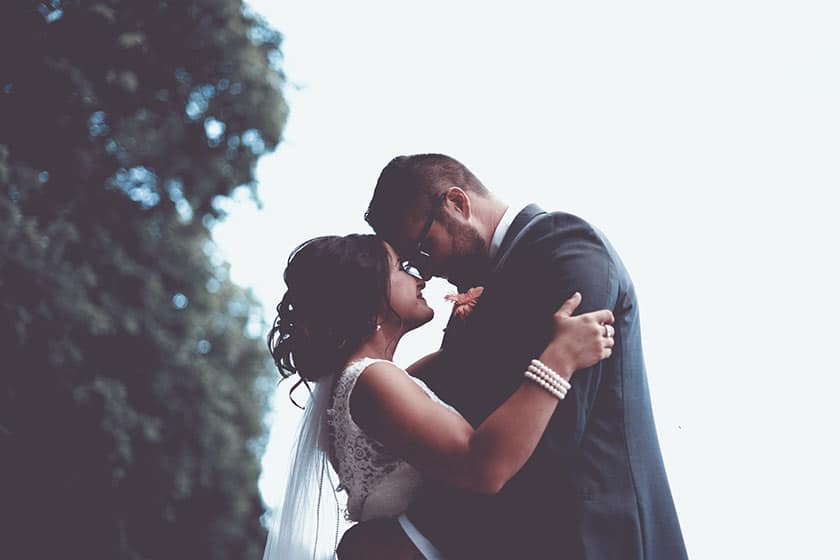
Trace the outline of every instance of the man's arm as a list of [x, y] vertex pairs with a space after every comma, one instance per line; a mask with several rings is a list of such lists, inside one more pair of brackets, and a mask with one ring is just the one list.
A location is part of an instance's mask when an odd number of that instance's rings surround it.
[[[602, 309], [615, 310], [618, 293], [618, 283], [610, 254], [598, 234], [581, 219], [565, 214], [546, 215], [527, 237], [515, 248], [496, 281], [496, 288], [504, 286], [504, 296], [509, 305], [502, 305], [492, 319], [507, 326], [496, 329], [479, 329], [491, 335], [485, 344], [488, 356], [498, 356], [506, 351], [515, 353], [495, 361], [528, 363], [549, 335], [549, 317], [575, 291], [580, 291], [584, 299], [576, 314]], [[497, 511], [500, 503], [494, 496], [483, 496], [462, 491], [447, 485], [431, 483], [409, 510], [409, 516], [418, 528], [444, 551], [458, 557], [469, 553], [469, 548], [462, 548], [466, 534], [492, 543], [497, 542], [503, 535], [481, 533], [484, 520], [490, 522], [499, 516], [509, 521], [515, 513]], [[563, 405], [555, 414], [543, 439], [551, 441], [550, 453], [561, 460], [571, 459], [581, 442], [605, 370], [603, 361], [575, 375], [572, 388]], [[497, 378], [488, 378], [487, 382], [507, 385], [510, 378], [501, 372]], [[451, 380], [459, 371], [450, 371], [448, 376]], [[485, 404], [493, 402], [494, 397], [482, 399]], [[498, 339], [492, 337], [500, 332]]]
[[336, 552], [339, 560], [422, 560], [423, 556], [403, 531], [395, 518], [381, 518], [355, 524], [346, 531], [342, 537]]
[[[615, 264], [600, 235], [590, 226], [578, 218], [563, 214], [554, 214], [550, 216], [554, 223], [552, 236], [535, 241], [539, 250], [541, 244], [549, 247], [537, 251], [537, 254], [548, 254], [541, 276], [542, 280], [535, 287], [538, 293], [544, 294], [548, 308], [543, 310], [547, 314], [552, 307], [561, 305], [568, 295], [578, 290], [584, 297], [576, 313], [584, 313], [597, 309], [609, 309], [615, 314], [617, 330], [622, 319], [618, 305], [619, 285]], [[567, 406], [559, 412], [557, 420], [564, 420], [569, 424], [547, 434], [554, 445], [566, 448], [567, 452], [573, 452], [581, 443], [608, 361], [602, 361], [575, 374], [573, 386], [567, 398]]]

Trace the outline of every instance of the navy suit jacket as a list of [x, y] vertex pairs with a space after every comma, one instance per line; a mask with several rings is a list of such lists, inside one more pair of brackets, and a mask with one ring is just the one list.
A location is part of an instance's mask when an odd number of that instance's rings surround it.
[[559, 405], [531, 459], [498, 495], [479, 495], [433, 481], [427, 482], [407, 514], [417, 527], [451, 559], [529, 558], [681, 560], [686, 553], [656, 434], [642, 352], [638, 305], [630, 276], [610, 244], [601, 233], [577, 216], [559, 212], [549, 213], [532, 204], [517, 215], [505, 237], [478, 304], [467, 320], [451, 319], [443, 339], [441, 363], [426, 379], [435, 392], [476, 427], [516, 390], [531, 359], [539, 356], [551, 337], [554, 311], [577, 290], [584, 296], [576, 314], [607, 307], [615, 314], [615, 345], [612, 357], [573, 375], [571, 392]]

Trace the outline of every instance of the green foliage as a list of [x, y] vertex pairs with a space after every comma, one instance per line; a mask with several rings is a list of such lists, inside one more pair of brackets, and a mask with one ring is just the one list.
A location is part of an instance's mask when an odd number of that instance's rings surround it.
[[281, 92], [280, 35], [236, 0], [193, 0], [12, 1], [0, 3], [0, 452], [0, 558], [257, 558], [263, 545], [262, 503], [257, 490], [258, 458], [265, 436], [261, 420], [270, 373], [261, 339], [263, 315], [252, 295], [232, 284], [210, 238], [210, 229], [220, 216], [219, 201], [238, 188], [253, 188], [255, 162], [279, 143], [287, 110]]

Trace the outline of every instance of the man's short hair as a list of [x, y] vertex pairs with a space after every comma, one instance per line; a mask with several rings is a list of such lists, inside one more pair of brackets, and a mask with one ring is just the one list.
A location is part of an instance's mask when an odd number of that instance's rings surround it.
[[472, 193], [484, 196], [490, 193], [468, 168], [454, 158], [441, 154], [418, 154], [406, 156], [398, 156], [391, 160], [382, 171], [378, 179], [371, 202], [364, 218], [379, 235], [387, 237], [395, 232], [409, 212], [424, 216], [430, 211], [434, 200], [449, 188], [455, 186]]

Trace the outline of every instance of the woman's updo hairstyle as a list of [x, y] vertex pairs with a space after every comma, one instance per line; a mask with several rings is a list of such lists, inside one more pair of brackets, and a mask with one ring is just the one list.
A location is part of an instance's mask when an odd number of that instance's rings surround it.
[[318, 237], [302, 244], [292, 252], [284, 275], [287, 291], [277, 309], [277, 316], [267, 338], [268, 347], [283, 378], [298, 373], [303, 380], [315, 381], [340, 371], [351, 354], [375, 331], [378, 317], [388, 306], [389, 280], [389, 257], [381, 239], [374, 235], [352, 234], [343, 237], [337, 236]]

